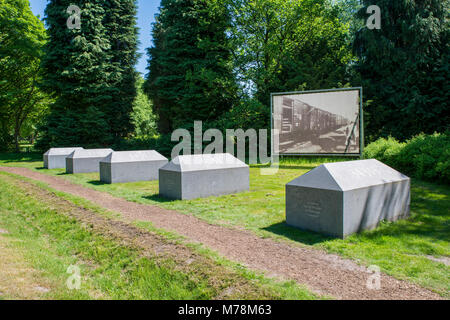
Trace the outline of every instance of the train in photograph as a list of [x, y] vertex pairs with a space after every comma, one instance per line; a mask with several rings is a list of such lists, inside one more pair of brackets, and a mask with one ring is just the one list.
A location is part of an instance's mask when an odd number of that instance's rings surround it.
[[281, 134], [296, 133], [301, 133], [306, 134], [311, 133], [317, 135], [325, 134], [350, 124], [350, 120], [344, 117], [313, 107], [306, 103], [296, 100], [290, 98], [284, 97], [282, 106], [281, 129]]

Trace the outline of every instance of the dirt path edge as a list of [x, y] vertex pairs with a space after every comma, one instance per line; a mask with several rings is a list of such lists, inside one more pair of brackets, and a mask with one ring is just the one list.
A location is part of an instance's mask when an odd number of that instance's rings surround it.
[[438, 294], [409, 282], [399, 280], [385, 274], [381, 274], [381, 290], [370, 290], [367, 285], [369, 278], [372, 274], [365, 268], [348, 259], [344, 259], [337, 255], [329, 254], [319, 250], [292, 245], [270, 239], [263, 239], [249, 231], [223, 227], [210, 224], [195, 217], [149, 205], [139, 204], [79, 185], [60, 178], [36, 172], [27, 168], [0, 167], [0, 171], [8, 172], [46, 183], [53, 189], [84, 198], [106, 209], [120, 213], [123, 218], [132, 221], [145, 221], [150, 222], [156, 227], [182, 235], [192, 242], [198, 242], [217, 252], [226, 258], [243, 264], [252, 269], [264, 272], [268, 275], [293, 280], [319, 294], [331, 296], [341, 299], [396, 300], [417, 300], [442, 299]]

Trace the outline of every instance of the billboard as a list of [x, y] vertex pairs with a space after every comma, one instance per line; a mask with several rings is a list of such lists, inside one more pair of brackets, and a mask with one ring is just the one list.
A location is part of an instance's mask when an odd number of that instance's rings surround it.
[[361, 155], [363, 147], [362, 88], [349, 88], [345, 89], [337, 89], [299, 92], [275, 93], [271, 94], [272, 130], [272, 148], [273, 154], [280, 155], [347, 155], [352, 156]]

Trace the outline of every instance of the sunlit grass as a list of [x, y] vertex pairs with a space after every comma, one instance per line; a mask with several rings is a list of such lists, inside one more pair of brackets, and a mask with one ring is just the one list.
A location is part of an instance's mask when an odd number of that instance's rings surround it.
[[[250, 271], [243, 267], [238, 268], [235, 264], [202, 249], [196, 250], [206, 258], [200, 260], [205, 264], [193, 263], [186, 270], [178, 268], [178, 262], [169, 257], [152, 257], [142, 253], [139, 248], [127, 246], [118, 239], [93, 231], [90, 227], [64, 215], [61, 211], [67, 209], [67, 203], [33, 196], [31, 192], [16, 185], [18, 177], [10, 174], [0, 173], [0, 227], [9, 231], [8, 236], [14, 244], [14, 252], [22, 252], [27, 259], [22, 260], [16, 259], [15, 263], [31, 270], [37, 270], [42, 276], [42, 280], [51, 284], [48, 294], [43, 295], [43, 299], [165, 299], [200, 300], [218, 298], [226, 288], [235, 288], [238, 299], [317, 299], [318, 297], [294, 282], [276, 281]], [[57, 192], [57, 196], [105, 217], [114, 217], [105, 210], [76, 197]], [[70, 265], [79, 266], [82, 279], [82, 285], [79, 290], [69, 290], [66, 285], [67, 269]], [[159, 234], [168, 240], [175, 241], [175, 236], [155, 229], [150, 225], [141, 225], [140, 227]], [[23, 278], [23, 286], [29, 285], [27, 280]], [[21, 280], [11, 279], [11, 285]], [[227, 284], [224, 288], [218, 284]], [[27, 298], [19, 295], [15, 298]]]
[[[383, 223], [375, 230], [354, 235], [344, 240], [325, 237], [316, 233], [302, 231], [285, 225], [285, 184], [326, 161], [339, 161], [343, 159], [328, 159], [312, 158], [296, 159], [288, 158], [282, 160], [278, 174], [271, 176], [260, 175], [260, 167], [251, 167], [251, 187], [249, 192], [232, 195], [185, 201], [169, 201], [158, 196], [158, 182], [145, 182], [109, 185], [100, 183], [98, 174], [65, 175], [63, 170], [40, 170], [40, 172], [61, 177], [82, 185], [139, 203], [154, 205], [192, 215], [212, 223], [248, 228], [260, 236], [276, 238], [298, 244], [314, 246], [360, 261], [364, 265], [378, 265], [385, 272], [398, 278], [410, 280], [433, 290], [449, 298], [450, 286], [450, 267], [442, 263], [430, 260], [428, 256], [441, 257], [450, 257], [449, 239], [450, 235], [450, 188], [447, 186], [412, 180], [412, 215], [410, 219], [393, 223]], [[25, 166], [34, 169], [42, 168], [42, 162], [32, 162], [33, 158], [27, 160], [30, 162], [15, 161], [14, 157], [10, 157], [5, 164]]]

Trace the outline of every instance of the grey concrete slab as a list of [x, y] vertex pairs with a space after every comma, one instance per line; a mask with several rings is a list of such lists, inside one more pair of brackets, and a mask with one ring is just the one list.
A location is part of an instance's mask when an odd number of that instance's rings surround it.
[[76, 150], [80, 150], [84, 148], [74, 147], [70, 147], [72, 148], [52, 148], [47, 151], [43, 156], [44, 168], [49, 169], [65, 169], [66, 167], [66, 158], [72, 153]]
[[243, 192], [249, 190], [249, 167], [243, 162], [229, 154], [207, 154], [203, 155], [199, 155], [179, 156], [160, 169], [159, 176], [159, 181], [160, 195], [170, 199], [178, 199], [182, 200], [218, 196]]
[[120, 183], [158, 180], [159, 174], [159, 169], [168, 163], [168, 159], [157, 152], [153, 150], [148, 150], [144, 151], [137, 151], [115, 152], [110, 153], [108, 156], [100, 161], [100, 181], [111, 184], [114, 183]]
[[99, 172], [99, 165], [100, 161], [114, 151], [111, 149], [84, 149], [80, 150], [76, 150], [66, 158], [66, 173], [70, 174], [81, 173], [86, 173]]
[[382, 220], [393, 221], [409, 217], [410, 211], [410, 178], [374, 159], [368, 160], [341, 162], [325, 164], [292, 181], [286, 185], [286, 224], [299, 228], [319, 232], [327, 235], [344, 238], [352, 234], [377, 227]]

